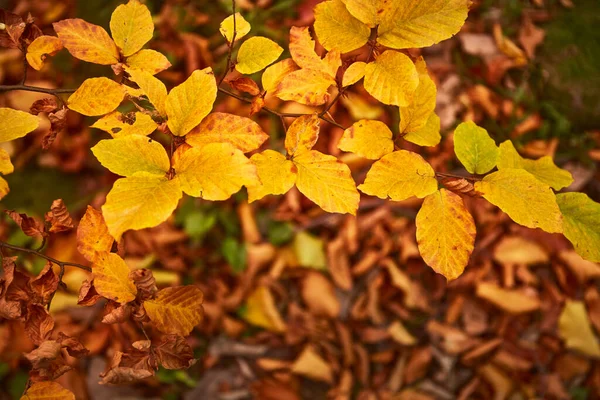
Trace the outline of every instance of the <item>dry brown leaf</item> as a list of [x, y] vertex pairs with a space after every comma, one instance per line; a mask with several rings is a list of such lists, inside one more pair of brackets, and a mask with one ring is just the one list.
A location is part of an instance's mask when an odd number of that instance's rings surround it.
[[514, 314], [518, 314], [532, 312], [538, 310], [540, 307], [540, 299], [536, 296], [531, 296], [519, 290], [504, 289], [493, 283], [483, 282], [477, 285], [476, 292], [477, 296], [490, 302], [499, 308], [507, 312]]
[[416, 344], [417, 342], [416, 338], [410, 334], [410, 333], [398, 319], [389, 326], [387, 330], [388, 332], [394, 340], [402, 345], [409, 346]]
[[186, 369], [193, 365], [196, 361], [192, 348], [186, 341], [184, 337], [177, 335], [165, 335], [153, 346], [154, 350], [159, 361], [164, 368], [169, 369]]
[[291, 367], [291, 371], [296, 374], [301, 375], [314, 380], [323, 381], [331, 384], [333, 381], [333, 373], [330, 365], [318, 355], [312, 346], [308, 345], [304, 349], [300, 355], [295, 361]]
[[329, 280], [319, 272], [309, 272], [304, 279], [302, 283], [302, 296], [304, 301], [315, 315], [324, 316], [331, 318], [337, 318], [340, 312], [340, 304], [335, 294], [335, 289]]
[[32, 217], [30, 217], [23, 213], [18, 213], [12, 210], [6, 210], [5, 212], [21, 229], [25, 235], [32, 237], [46, 237], [49, 235], [45, 230], [44, 224]]
[[527, 265], [545, 263], [549, 261], [549, 255], [544, 249], [535, 242], [526, 239], [520, 236], [506, 236], [498, 243], [494, 251], [494, 260], [504, 265], [511, 264], [518, 264]]
[[579, 254], [572, 250], [564, 251], [559, 254], [560, 257], [574, 274], [580, 283], [584, 283], [592, 279], [600, 277], [600, 264], [583, 259]]

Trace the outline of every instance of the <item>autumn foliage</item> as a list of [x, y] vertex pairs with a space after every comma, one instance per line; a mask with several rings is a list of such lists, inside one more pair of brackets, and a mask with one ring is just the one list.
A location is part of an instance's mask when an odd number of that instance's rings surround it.
[[[21, 49], [29, 66], [40, 71], [46, 60], [64, 48], [78, 60], [112, 67], [114, 78], [90, 77], [65, 99], [63, 91], [46, 91], [50, 96], [31, 105], [31, 113], [0, 107], [0, 142], [10, 142], [35, 131], [40, 123], [39, 113], [47, 115], [52, 124], [42, 146], [50, 147], [71, 112], [97, 118], [91, 126], [106, 133], [90, 150], [103, 167], [118, 176], [100, 211], [89, 206], [81, 221], [73, 221], [61, 199], [52, 204], [44, 223], [17, 211], [6, 212], [26, 235], [44, 240], [55, 233], [77, 229], [77, 249], [89, 264], [73, 264], [47, 258], [48, 264], [36, 278], [19, 271], [15, 258], [4, 256], [0, 295], [0, 317], [20, 321], [36, 348], [24, 355], [32, 364], [26, 399], [52, 393], [55, 398], [75, 398], [53, 380], [71, 368], [64, 357], [85, 357], [87, 351], [78, 339], [54, 330], [54, 321], [48, 310], [66, 268], [75, 267], [92, 273], [81, 285], [78, 304], [85, 307], [104, 301], [102, 321], [107, 324], [133, 323], [146, 337], [117, 352], [101, 377], [101, 383], [123, 383], [151, 377], [160, 366], [167, 369], [184, 369], [194, 364], [194, 351], [185, 339], [203, 319], [203, 292], [195, 285], [159, 288], [150, 269], [134, 269], [123, 260], [122, 238], [129, 231], [155, 227], [170, 218], [185, 195], [212, 201], [225, 201], [244, 188], [249, 202], [259, 202], [269, 195], [284, 195], [294, 187], [327, 213], [358, 214], [361, 200], [370, 197], [393, 201], [424, 199], [415, 219], [417, 248], [426, 264], [451, 281], [461, 276], [476, 246], [477, 226], [463, 198], [476, 196], [498, 207], [519, 225], [565, 235], [581, 258], [600, 263], [600, 205], [582, 193], [558, 193], [574, 181], [570, 173], [556, 166], [551, 158], [524, 159], [509, 139], [498, 145], [485, 129], [467, 121], [454, 130], [454, 156], [467, 172], [459, 176], [436, 170], [423, 152], [405, 150], [404, 143], [430, 148], [441, 144], [440, 119], [435, 112], [437, 88], [423, 57], [414, 57], [407, 49], [428, 47], [456, 35], [468, 16], [470, 0], [429, 1], [327, 0], [315, 6], [314, 38], [310, 27], [291, 27], [286, 53], [292, 57], [281, 59], [284, 49], [269, 38], [251, 35], [251, 26], [239, 12], [221, 22], [220, 31], [228, 48], [226, 72], [217, 77], [211, 68], [193, 71], [182, 83], [169, 89], [156, 75], [172, 66], [165, 54], [143, 47], [153, 38], [154, 24], [149, 9], [137, 0], [131, 0], [113, 10], [109, 31], [80, 19], [67, 19], [53, 23], [55, 35], [43, 35], [33, 22], [3, 10], [0, 37], [1, 46]], [[347, 126], [340, 125], [328, 111], [352, 88], [361, 85], [376, 101], [393, 107], [400, 123], [393, 129], [377, 119], [360, 119]], [[324, 124], [344, 130], [337, 148], [373, 162], [364, 180], [358, 186], [349, 166], [333, 155], [314, 149]], [[272, 136], [251, 118], [257, 113], [269, 113], [281, 119], [287, 134], [280, 140], [269, 140]], [[213, 111], [219, 93], [252, 105], [248, 116]], [[312, 107], [310, 112], [289, 114], [265, 106], [267, 96]], [[283, 321], [247, 316], [257, 325], [282, 330]], [[0, 171], [4, 176], [14, 170], [8, 153], [0, 148]], [[273, 303], [269, 290], [258, 288], [251, 296], [253, 302]], [[345, 54], [367, 45], [369, 56], [360, 60]], [[122, 114], [118, 109], [124, 103], [134, 104], [136, 111]], [[5, 196], [10, 190], [6, 181], [0, 177], [0, 194]], [[391, 329], [403, 341], [402, 325]], [[305, 285], [322, 285], [315, 275]], [[324, 307], [322, 313], [335, 315], [336, 311]], [[316, 39], [327, 52], [317, 52]], [[313, 357], [309, 348], [301, 357]], [[234, 70], [237, 78], [227, 79]]]

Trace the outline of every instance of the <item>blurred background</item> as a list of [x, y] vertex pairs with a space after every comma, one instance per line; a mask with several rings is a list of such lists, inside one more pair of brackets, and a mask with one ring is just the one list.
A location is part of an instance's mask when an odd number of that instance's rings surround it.
[[[564, 237], [517, 226], [496, 208], [475, 198], [467, 201], [478, 225], [477, 248], [463, 276], [449, 284], [423, 263], [416, 248], [414, 218], [420, 202], [416, 199], [395, 203], [363, 197], [358, 217], [324, 213], [294, 189], [287, 194], [248, 204], [245, 189], [226, 202], [216, 203], [185, 197], [171, 219], [158, 227], [125, 234], [126, 260], [130, 266], [151, 268], [160, 286], [198, 283], [205, 295], [205, 319], [189, 340], [199, 361], [186, 371], [159, 370], [155, 378], [123, 387], [98, 386], [98, 377], [115, 351], [122, 351], [140, 335], [132, 326], [101, 324], [102, 307], [74, 307], [84, 273], [76, 269], [65, 276], [68, 290], [59, 292], [52, 304], [58, 330], [80, 338], [92, 354], [82, 361], [70, 360], [75, 368], [58, 380], [80, 399], [302, 399], [600, 399], [600, 351], [597, 334], [600, 330], [599, 265], [580, 260]], [[597, 166], [600, 158], [600, 4], [597, 0], [476, 0], [460, 34], [431, 48], [409, 51], [411, 56], [423, 55], [438, 87], [437, 111], [442, 123], [442, 142], [437, 148], [420, 148], [407, 143], [407, 149], [421, 153], [438, 171], [461, 172], [453, 153], [452, 131], [461, 121], [474, 120], [499, 143], [510, 138], [522, 155], [532, 158], [552, 155], [557, 165], [570, 171], [576, 181], [566, 190], [581, 191], [600, 202]], [[62, 198], [77, 221], [89, 203], [99, 209], [116, 177], [99, 165], [89, 149], [108, 134], [88, 127], [96, 120], [70, 112], [67, 127], [46, 151], [40, 146], [50, 122], [19, 141], [2, 144], [11, 155], [16, 171], [6, 177], [12, 192], [0, 202], [0, 207], [43, 217], [54, 199]], [[193, 70], [209, 66], [222, 75], [229, 49], [219, 31], [219, 23], [232, 12], [230, 1], [146, 1], [156, 21], [154, 39], [146, 46], [164, 53], [174, 66], [157, 75], [170, 88], [182, 82]], [[270, 37], [286, 48], [290, 26], [312, 25], [315, 0], [237, 0], [238, 9], [253, 27], [249, 35]], [[107, 29], [112, 11], [122, 0], [0, 0], [0, 7], [25, 17], [30, 13], [45, 34], [54, 35], [51, 22], [77, 17]], [[19, 399], [27, 380], [28, 363], [21, 355], [33, 348], [18, 323], [0, 322], [0, 399]], [[111, 68], [79, 61], [63, 49], [40, 71], [29, 70], [27, 83], [48, 88], [75, 88], [88, 77], [115, 77]], [[358, 84], [330, 112], [345, 127], [360, 119], [379, 119], [398, 132], [398, 111], [375, 102]], [[336, 149], [343, 130], [323, 123], [317, 149], [340, 157], [351, 167], [355, 180], [361, 183], [371, 163]], [[0, 49], [0, 85], [17, 84], [23, 75], [20, 51]], [[77, 252], [74, 232], [61, 234], [48, 244], [46, 253], [64, 261], [86, 262]], [[271, 137], [266, 146], [281, 150], [284, 133], [278, 118], [262, 112], [253, 117]], [[26, 110], [44, 95], [17, 91], [0, 94], [0, 106]], [[37, 245], [5, 217], [0, 220], [2, 241], [31, 248]], [[561, 327], [558, 319], [566, 301], [582, 302], [587, 312]], [[230, 97], [218, 99], [214, 110], [249, 116], [249, 106]], [[267, 97], [267, 106], [287, 112], [307, 112], [309, 108]], [[25, 257], [20, 260], [33, 275], [43, 269], [43, 261]], [[357, 57], [366, 50], [357, 50], [345, 58]], [[592, 333], [580, 338], [583, 325]], [[134, 106], [122, 105], [121, 112], [132, 111]], [[576, 349], [567, 343], [584, 340]], [[260, 83], [260, 73], [251, 77]]]

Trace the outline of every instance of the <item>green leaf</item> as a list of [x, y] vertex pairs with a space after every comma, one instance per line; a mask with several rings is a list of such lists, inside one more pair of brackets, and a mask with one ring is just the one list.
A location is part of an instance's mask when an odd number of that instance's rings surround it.
[[496, 166], [499, 151], [494, 141], [489, 135], [487, 131], [472, 122], [467, 122], [459, 125], [455, 131], [454, 136], [454, 147], [456, 155], [460, 161], [471, 174], [484, 174], [488, 172]]
[[585, 193], [563, 193], [556, 196], [557, 202], [563, 217], [563, 233], [574, 246], [577, 253], [587, 260], [595, 262], [600, 262], [600, 204], [593, 201]]

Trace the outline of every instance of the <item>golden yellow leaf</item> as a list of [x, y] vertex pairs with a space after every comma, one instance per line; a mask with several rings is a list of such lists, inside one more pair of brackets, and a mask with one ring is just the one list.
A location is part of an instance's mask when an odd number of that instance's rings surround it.
[[467, 171], [473, 174], [485, 174], [495, 167], [498, 159], [499, 150], [494, 141], [485, 129], [478, 126], [472, 121], [461, 123], [456, 129], [454, 135], [454, 148], [456, 155], [459, 160], [465, 167]]
[[360, 197], [348, 166], [333, 156], [324, 154], [314, 150], [297, 153], [292, 159], [298, 170], [296, 184], [299, 191], [327, 212], [356, 214]]
[[10, 191], [8, 184], [4, 178], [0, 177], [0, 200], [6, 196]]
[[132, 279], [129, 278], [130, 269], [122, 258], [118, 254], [105, 252], [98, 255], [94, 262], [92, 269], [94, 280], [94, 286], [98, 293], [104, 297], [122, 304], [124, 304], [134, 300], [137, 293], [137, 289]]
[[470, 0], [424, 0], [422, 1], [407, 1], [397, 2], [395, 13], [384, 19], [378, 27], [378, 42], [385, 46], [397, 49], [427, 47], [449, 38], [458, 32], [464, 23], [468, 15]]
[[31, 114], [9, 108], [0, 108], [0, 128], [0, 142], [7, 142], [24, 136], [38, 128], [39, 124], [39, 118]]
[[88, 205], [86, 212], [80, 221], [77, 230], [77, 250], [89, 261], [94, 262], [98, 258], [99, 254], [110, 252], [114, 241], [113, 237], [110, 234], [101, 212]]
[[426, 123], [422, 128], [417, 131], [413, 132], [409, 132], [402, 136], [404, 140], [414, 143], [421, 146], [436, 146], [440, 143], [441, 139], [440, 128], [440, 118], [433, 111], [429, 116], [429, 117]]
[[331, 384], [333, 381], [333, 372], [330, 365], [317, 354], [311, 345], [307, 345], [299, 356], [294, 362], [291, 368], [291, 372], [295, 374], [307, 377], [314, 380], [323, 381]]
[[170, 67], [171, 65], [166, 56], [157, 51], [149, 49], [143, 49], [126, 58], [126, 65], [131, 69], [144, 71], [154, 75]]
[[505, 265], [527, 265], [545, 263], [549, 260], [548, 253], [540, 245], [533, 241], [528, 240], [520, 236], [504, 236], [496, 246], [494, 252], [494, 260]]
[[185, 337], [190, 334], [194, 327], [201, 322], [204, 314], [202, 305], [203, 299], [203, 293], [197, 286], [189, 285], [190, 286], [172, 287], [166, 288], [159, 291], [154, 299], [144, 301], [144, 308], [153, 324], [159, 330], [164, 333], [171, 334], [177, 334]]
[[323, 70], [328, 74], [334, 78], [336, 77], [338, 69], [342, 66], [341, 52], [337, 49], [332, 49], [334, 50], [329, 51], [323, 59]]
[[155, 131], [158, 126], [149, 115], [139, 112], [124, 114], [116, 111], [106, 115], [94, 123], [91, 127], [105, 131], [115, 138], [118, 138], [130, 135], [141, 135], [146, 136]]
[[354, 17], [348, 11], [342, 0], [330, 0], [318, 4], [315, 8], [315, 19], [314, 28], [319, 41], [325, 49], [329, 50], [336, 49], [344, 53], [346, 53], [359, 48], [366, 44], [370, 37], [371, 33], [370, 28]]
[[445, 276], [449, 281], [458, 278], [462, 273], [467, 265], [474, 248], [476, 229], [473, 218], [465, 206], [461, 197], [445, 189], [441, 189], [426, 197], [416, 217], [416, 234], [419, 251], [425, 263], [439, 273]]
[[155, 78], [152, 74], [145, 71], [137, 70], [128, 68], [127, 71], [130, 76], [130, 80], [136, 83], [142, 92], [159, 113], [163, 117], [167, 116], [166, 108], [167, 90], [164, 84], [159, 79]]
[[290, 156], [300, 153], [304, 151], [311, 150], [318, 140], [320, 127], [320, 119], [317, 113], [298, 117], [294, 121], [287, 131], [285, 141], [285, 146], [286, 150]]
[[501, 309], [512, 314], [519, 314], [531, 312], [538, 310], [540, 307], [540, 301], [538, 297], [530, 296], [519, 290], [511, 289], [504, 289], [493, 283], [485, 282], [480, 282], [476, 288], [476, 295], [490, 302]]
[[115, 110], [123, 100], [125, 96], [125, 90], [123, 86], [114, 81], [104, 77], [92, 78], [85, 80], [77, 90], [68, 98], [68, 108], [86, 116], [97, 116], [106, 114]]
[[[220, 32], [226, 39], [229, 43], [233, 40], [234, 30], [236, 34], [235, 37], [235, 41], [239, 40], [246, 36], [251, 30], [251, 26], [244, 18], [240, 13], [236, 13], [231, 15], [223, 20], [220, 25]], [[235, 30], [234, 27], [234, 17], [235, 19]]]
[[584, 303], [580, 301], [567, 300], [559, 319], [559, 335], [566, 343], [566, 347], [577, 351], [589, 356], [596, 358], [600, 358], [600, 345], [597, 338], [594, 334], [590, 325], [590, 321]]
[[119, 138], [100, 140], [91, 150], [94, 155], [103, 166], [118, 175], [125, 176], [131, 176], [138, 172], [144, 172], [162, 177], [167, 173], [170, 167], [170, 162], [167, 154], [162, 144], [142, 135], [130, 135]]
[[151, 14], [148, 8], [137, 0], [129, 0], [128, 4], [121, 4], [113, 11], [110, 22], [110, 27], [113, 39], [116, 44], [121, 50], [123, 55], [126, 57], [130, 56], [138, 51], [152, 38], [154, 30], [154, 25]]
[[392, 139], [392, 132], [383, 122], [370, 120], [360, 120], [344, 131], [343, 135], [338, 144], [338, 149], [357, 154], [368, 159], [376, 160], [394, 151], [394, 145]]
[[202, 147], [211, 143], [229, 143], [240, 150], [245, 153], [258, 149], [269, 137], [257, 123], [248, 118], [238, 116], [233, 114], [221, 113], [211, 113], [201, 123], [186, 135], [186, 142], [192, 146], [197, 147]]
[[54, 29], [64, 46], [75, 58], [92, 63], [104, 65], [110, 65], [118, 63], [120, 57], [118, 49], [115, 43], [108, 34], [102, 27], [87, 22], [81, 19], [66, 19], [52, 24]]
[[342, 86], [345, 87], [349, 86], [359, 81], [364, 77], [367, 64], [364, 62], [359, 61], [351, 64], [346, 70], [344, 74], [342, 82]]
[[522, 225], [532, 228], [539, 228], [551, 233], [562, 233], [562, 218], [555, 196], [550, 187], [539, 181], [535, 177], [525, 170], [508, 168], [493, 173], [484, 177], [482, 181], [475, 183], [475, 189], [482, 194], [484, 198], [504, 211], [514, 221]]
[[14, 167], [10, 159], [10, 155], [9, 154], [5, 149], [1, 148], [0, 149], [0, 174], [6, 175], [11, 173], [14, 172]]
[[270, 66], [263, 72], [261, 80], [262, 84], [264, 90], [269, 93], [274, 92], [285, 76], [299, 69], [295, 62], [290, 58], [278, 62]]
[[75, 395], [70, 391], [61, 386], [59, 383], [52, 381], [43, 381], [41, 382], [37, 382], [31, 385], [20, 399], [23, 400], [75, 400]]
[[267, 38], [258, 36], [247, 39], [240, 47], [237, 58], [236, 70], [243, 74], [252, 74], [262, 70], [277, 60], [284, 50], [277, 43]]
[[63, 48], [63, 43], [58, 37], [50, 36], [38, 36], [27, 48], [26, 59], [31, 67], [39, 71], [42, 67], [47, 56], [52, 56]]
[[556, 196], [557, 202], [563, 217], [563, 232], [565, 236], [573, 245], [577, 253], [587, 260], [596, 262], [600, 262], [600, 204], [592, 200], [584, 193], [561, 193]]
[[325, 104], [329, 100], [330, 96], [328, 92], [329, 87], [335, 84], [335, 80], [329, 75], [323, 71], [308, 69], [300, 69], [286, 75], [276, 89], [275, 95], [279, 98], [286, 101], [295, 101], [302, 104], [313, 106]]
[[292, 246], [296, 260], [298, 265], [303, 267], [326, 271], [327, 269], [327, 257], [325, 253], [325, 245], [323, 239], [320, 238], [305, 231], [299, 231], [294, 237]]
[[437, 191], [438, 185], [433, 168], [418, 154], [404, 150], [400, 150], [386, 155], [378, 161], [374, 163], [367, 175], [364, 183], [357, 188], [364, 193], [376, 196], [383, 199], [389, 198], [395, 201], [401, 201], [414, 196], [419, 198], [423, 198]]
[[533, 175], [540, 181], [550, 186], [556, 190], [559, 190], [570, 185], [573, 181], [571, 173], [556, 166], [550, 156], [545, 156], [537, 160], [526, 159], [521, 157], [510, 140], [508, 140], [500, 144], [497, 165], [499, 169], [510, 168], [523, 169], [529, 172]]
[[398, 1], [380, 0], [342, 0], [351, 14], [365, 24], [372, 28], [383, 23], [388, 21], [395, 16], [396, 9], [399, 7]]
[[382, 105], [378, 102], [367, 99], [364, 96], [350, 92], [345, 92], [345, 96], [341, 97], [341, 102], [348, 111], [350, 115], [354, 120], [367, 119], [369, 120], [378, 119], [384, 112]]
[[283, 332], [286, 330], [286, 326], [279, 313], [272, 295], [266, 286], [259, 286], [246, 298], [246, 310], [243, 316], [245, 320], [252, 324], [269, 330], [275, 332]]
[[396, 320], [388, 327], [387, 332], [389, 333], [393, 340], [405, 346], [411, 346], [416, 344], [417, 342], [416, 338], [412, 335], [410, 333], [399, 320]]
[[414, 94], [413, 100], [408, 106], [399, 108], [400, 112], [400, 134], [406, 134], [412, 132], [417, 132], [424, 128], [435, 108], [436, 104], [437, 89], [433, 81], [428, 74], [423, 58], [421, 57], [416, 64], [417, 71], [419, 72], [419, 84]]
[[186, 81], [171, 90], [167, 97], [165, 108], [168, 119], [168, 125], [172, 133], [177, 136], [184, 136], [200, 123], [211, 111], [217, 94], [217, 87], [215, 78], [211, 68], [207, 68], [203, 70], [195, 70]]
[[265, 150], [264, 152], [255, 154], [249, 159], [256, 165], [259, 181], [254, 185], [247, 186], [248, 194], [248, 201], [252, 202], [262, 198], [267, 195], [272, 194], [276, 195], [280, 194], [284, 194], [292, 188], [295, 183], [297, 174], [297, 167], [282, 154], [272, 150]]
[[381, 102], [385, 104], [406, 107], [412, 102], [416, 90], [419, 85], [419, 74], [414, 64], [409, 57], [396, 51], [388, 50], [381, 54], [375, 61], [368, 64], [365, 68], [364, 86], [368, 93]]
[[293, 26], [290, 31], [290, 39], [289, 48], [292, 58], [297, 65], [301, 68], [320, 70], [323, 68], [323, 63], [321, 57], [318, 56], [315, 51], [315, 43], [310, 35], [309, 27], [297, 27]]
[[258, 178], [255, 165], [238, 149], [228, 143], [212, 143], [199, 148], [192, 148], [187, 150], [175, 162], [176, 179], [180, 182], [181, 188], [188, 195], [214, 201], [227, 199], [232, 195], [240, 190], [243, 185], [251, 186], [256, 184]]
[[130, 229], [135, 230], [157, 226], [171, 216], [182, 196], [181, 188], [177, 179], [169, 180], [164, 177], [143, 172], [138, 172], [133, 176], [117, 180], [108, 194], [105, 203], [101, 209], [110, 232], [113, 237], [118, 241], [124, 232]]

